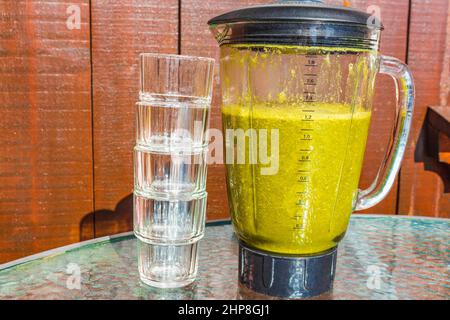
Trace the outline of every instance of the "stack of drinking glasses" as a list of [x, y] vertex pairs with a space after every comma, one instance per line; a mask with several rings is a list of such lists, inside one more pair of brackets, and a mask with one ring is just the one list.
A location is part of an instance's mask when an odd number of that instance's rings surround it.
[[134, 149], [134, 168], [135, 172], [134, 191], [134, 232], [138, 239], [139, 272], [142, 282], [155, 287], [168, 288], [184, 286], [194, 281], [197, 273], [198, 243], [204, 233], [207, 197], [206, 186], [209, 117], [211, 101], [214, 63], [214, 59], [173, 55], [149, 54], [140, 54], [140, 100], [136, 106], [136, 145]]

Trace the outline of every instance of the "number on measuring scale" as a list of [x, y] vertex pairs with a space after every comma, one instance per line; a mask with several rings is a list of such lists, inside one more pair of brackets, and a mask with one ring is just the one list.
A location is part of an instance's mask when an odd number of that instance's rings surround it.
[[316, 85], [316, 79], [312, 78], [307, 78], [305, 82], [305, 85]]
[[306, 66], [317, 66], [317, 60], [314, 58], [309, 58], [308, 60], [307, 58], [307, 62]]
[[295, 230], [303, 230], [304, 228], [303, 224], [301, 223], [296, 223], [294, 227]]
[[304, 101], [307, 102], [315, 102], [315, 94], [310, 92], [305, 92], [304, 95]]
[[306, 200], [302, 199], [299, 199], [296, 203], [297, 206], [300, 207], [305, 207], [307, 204]]
[[305, 183], [309, 181], [308, 176], [300, 176], [298, 182], [303, 183]]
[[[309, 156], [302, 156], [299, 160], [299, 162], [303, 163], [306, 162], [310, 162], [311, 160]], [[299, 171], [302, 172], [304, 171]], [[306, 170], [305, 172], [307, 172]]]

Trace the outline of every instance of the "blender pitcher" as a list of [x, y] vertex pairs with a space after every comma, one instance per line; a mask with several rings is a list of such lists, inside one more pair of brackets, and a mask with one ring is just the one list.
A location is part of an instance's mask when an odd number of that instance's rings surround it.
[[[414, 88], [411, 75], [406, 65], [394, 58], [380, 55], [378, 51], [382, 26], [377, 19], [364, 12], [342, 7], [328, 6], [319, 1], [280, 1], [276, 4], [255, 6], [230, 12], [212, 19], [208, 23], [221, 47], [222, 116], [224, 129], [228, 196], [233, 225], [240, 242], [239, 273], [240, 283], [249, 289], [272, 296], [299, 298], [315, 296], [331, 290], [334, 277], [338, 243], [344, 237], [352, 211], [370, 208], [381, 201], [389, 193], [399, 169], [410, 129], [414, 98]], [[370, 123], [376, 73], [389, 74], [395, 81], [398, 99], [396, 122], [390, 147], [377, 177], [369, 189], [359, 191], [358, 186]]]

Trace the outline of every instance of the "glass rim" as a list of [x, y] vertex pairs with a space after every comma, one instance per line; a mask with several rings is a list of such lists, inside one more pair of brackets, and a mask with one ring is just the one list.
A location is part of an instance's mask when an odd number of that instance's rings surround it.
[[[144, 91], [139, 91], [139, 101], [135, 103], [138, 106], [150, 106], [155, 103], [160, 103], [162, 107], [166, 104], [171, 107], [174, 102], [184, 103], [182, 102], [187, 102], [200, 104], [205, 106], [205, 105], [211, 108], [212, 95], [208, 96], [194, 96], [190, 95], [170, 94], [159, 94], [151, 93]], [[194, 108], [193, 106], [189, 108]]]
[[211, 63], [215, 63], [215, 59], [210, 57], [195, 56], [185, 55], [176, 54], [158, 53], [140, 53], [139, 57], [142, 58], [150, 57], [153, 58], [160, 58], [171, 59], [176, 60], [174, 59], [180, 60], [184, 60], [201, 61]]

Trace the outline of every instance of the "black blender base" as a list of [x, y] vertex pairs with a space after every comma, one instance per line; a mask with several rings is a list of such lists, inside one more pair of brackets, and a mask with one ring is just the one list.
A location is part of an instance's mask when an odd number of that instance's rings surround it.
[[239, 278], [240, 284], [256, 292], [274, 297], [289, 298], [311, 298], [329, 292], [332, 288], [335, 274], [337, 253], [337, 247], [321, 254], [301, 257], [283, 256], [260, 251], [250, 248], [241, 243], [239, 245]]

